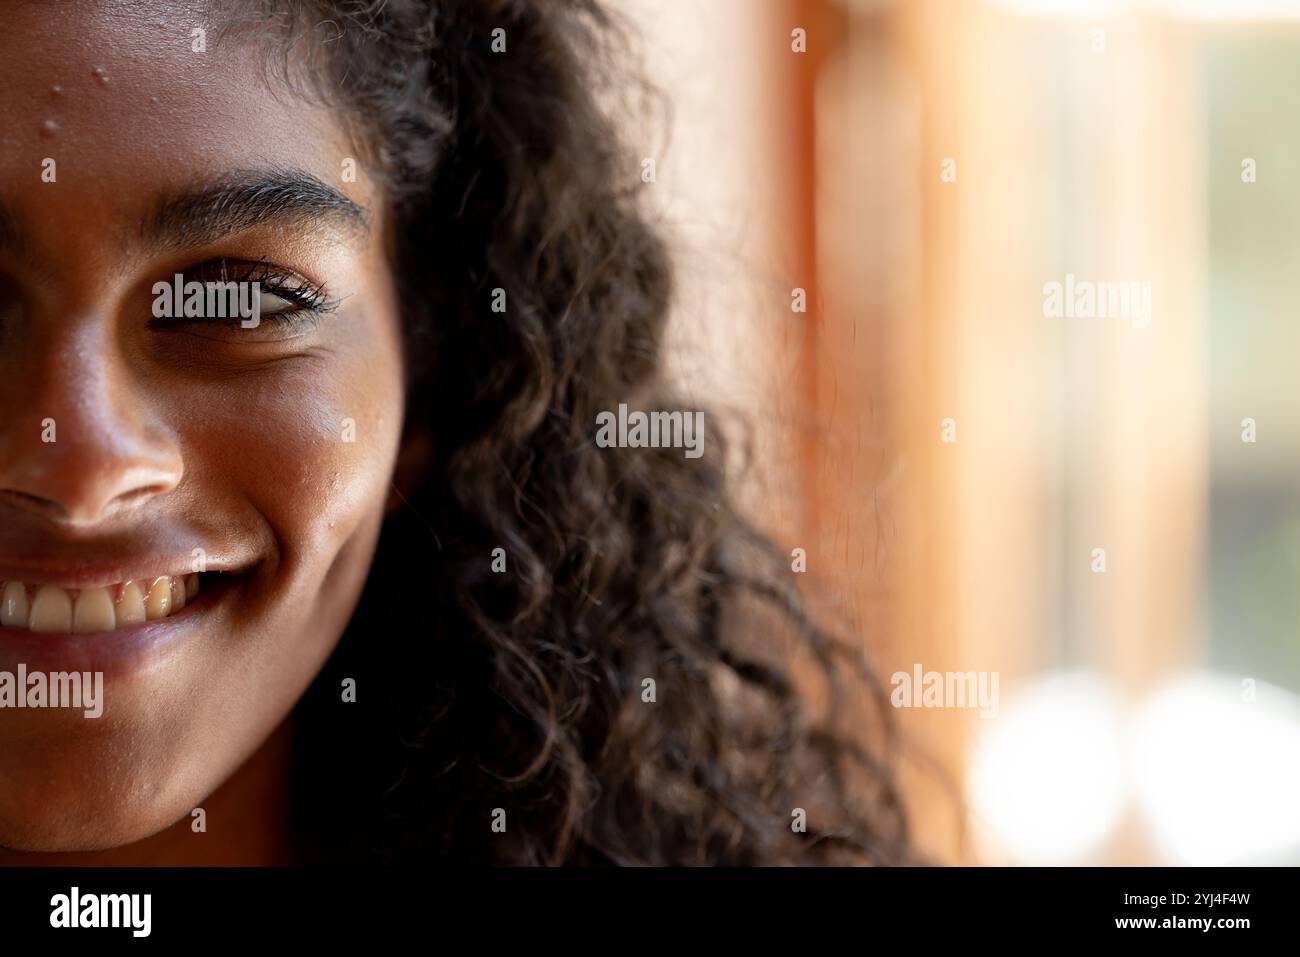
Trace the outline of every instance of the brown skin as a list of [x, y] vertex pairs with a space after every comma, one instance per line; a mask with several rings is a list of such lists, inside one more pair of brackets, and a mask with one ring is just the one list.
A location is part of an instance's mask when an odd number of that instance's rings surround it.
[[[28, 255], [0, 257], [0, 555], [13, 548], [11, 530], [90, 550], [103, 541], [200, 545], [210, 556], [239, 555], [253, 563], [229, 603], [206, 614], [203, 631], [156, 666], [105, 679], [105, 716], [88, 721], [77, 712], [0, 710], [0, 849], [0, 863], [260, 863], [286, 861], [287, 716], [338, 641], [359, 597], [374, 551], [399, 447], [403, 412], [401, 336], [390, 268], [384, 254], [382, 207], [362, 168], [353, 184], [341, 178], [343, 159], [358, 155], [331, 112], [267, 86], [261, 50], [248, 41], [218, 45], [210, 27], [208, 53], [191, 53], [189, 30], [205, 21], [185, 4], [100, 3], [10, 5], [0, 39], [0, 196], [21, 228]], [[344, 193], [370, 213], [364, 234], [269, 220], [202, 247], [158, 251], [139, 241], [139, 225], [159, 198], [236, 171], [273, 167], [302, 170]], [[343, 304], [320, 322], [285, 333], [234, 327], [150, 328], [153, 283], [217, 257], [267, 261], [325, 286]], [[208, 813], [207, 834], [190, 832], [190, 811], [202, 805]], [[40, 182], [41, 160], [57, 159], [57, 183]], [[58, 442], [42, 444], [40, 422], [57, 421]], [[341, 441], [346, 418], [355, 420], [355, 443]]]

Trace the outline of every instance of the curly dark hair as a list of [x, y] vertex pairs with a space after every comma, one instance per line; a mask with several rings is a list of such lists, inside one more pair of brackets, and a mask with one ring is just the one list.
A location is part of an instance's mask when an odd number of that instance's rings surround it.
[[[662, 382], [659, 356], [673, 291], [668, 249], [639, 200], [639, 164], [626, 152], [602, 94], [618, 91], [628, 32], [597, 0], [262, 0], [254, 26], [283, 30], [285, 57], [270, 66], [310, 78], [312, 90], [343, 111], [390, 201], [391, 257], [407, 324], [409, 374], [406, 434], [427, 444], [427, 471], [383, 530], [374, 569], [348, 633], [295, 714], [297, 806], [302, 847], [326, 861], [636, 864], [896, 863], [909, 859], [903, 812], [891, 769], [888, 708], [857, 644], [837, 640], [806, 611], [785, 558], [738, 510], [729, 497], [722, 437], [710, 427], [708, 456], [687, 460], [679, 450], [597, 448], [595, 416], [624, 402], [639, 408], [682, 408]], [[340, 705], [342, 678], [357, 679], [358, 702]], [[505, 549], [507, 573], [491, 570], [496, 548]], [[504, 315], [490, 308], [497, 289], [507, 295]]]

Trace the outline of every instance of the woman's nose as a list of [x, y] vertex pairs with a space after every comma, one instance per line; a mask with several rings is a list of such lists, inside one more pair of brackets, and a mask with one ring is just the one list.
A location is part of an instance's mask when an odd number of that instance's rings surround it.
[[179, 444], [148, 395], [147, 384], [136, 380], [106, 321], [89, 320], [42, 324], [43, 328], [0, 361], [0, 507], [17, 508], [69, 526], [92, 525], [138, 507], [178, 486], [183, 469]]

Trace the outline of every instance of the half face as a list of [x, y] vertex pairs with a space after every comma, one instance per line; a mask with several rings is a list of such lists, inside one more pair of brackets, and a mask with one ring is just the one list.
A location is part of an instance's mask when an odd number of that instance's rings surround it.
[[[6, 4], [0, 39], [0, 644], [0, 845], [19, 850], [86, 850], [127, 845], [187, 817], [278, 728], [336, 644], [357, 600], [374, 551], [402, 423], [401, 341], [390, 272], [383, 252], [381, 206], [336, 115], [268, 82], [263, 51], [252, 39], [222, 41], [199, 7], [179, 3]], [[87, 708], [15, 707], [2, 682], [27, 673], [103, 672], [102, 715], [87, 718]], [[256, 283], [259, 313], [184, 306], [186, 283]], [[163, 287], [182, 290], [181, 302], [161, 302]], [[34, 701], [29, 684], [9, 690]]]

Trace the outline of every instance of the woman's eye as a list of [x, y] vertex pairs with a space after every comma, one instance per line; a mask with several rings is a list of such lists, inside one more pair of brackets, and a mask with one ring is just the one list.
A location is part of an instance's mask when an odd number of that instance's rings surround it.
[[309, 324], [338, 305], [330, 301], [322, 284], [313, 282], [296, 273], [266, 263], [217, 260], [175, 274], [170, 281], [159, 281], [153, 285], [155, 327], [168, 328], [197, 325], [227, 327], [246, 333], [263, 327], [294, 326]]

